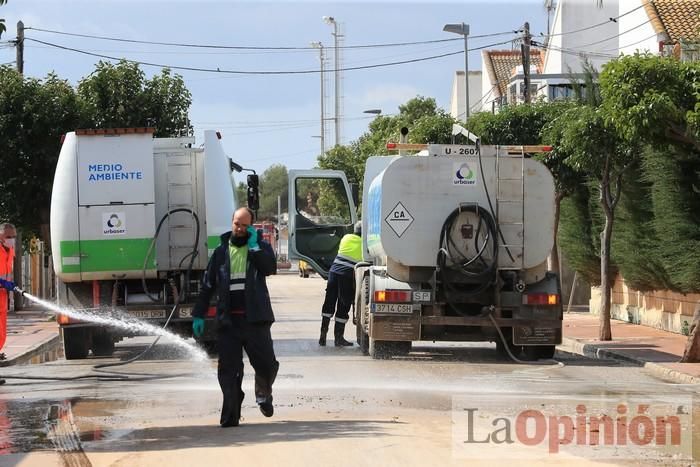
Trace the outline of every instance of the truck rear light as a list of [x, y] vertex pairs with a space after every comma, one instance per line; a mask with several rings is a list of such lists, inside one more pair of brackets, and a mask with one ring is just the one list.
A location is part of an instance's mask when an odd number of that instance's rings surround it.
[[411, 291], [403, 290], [386, 290], [382, 291], [375, 291], [374, 296], [375, 302], [402, 303], [411, 302]]
[[207, 311], [206, 317], [215, 317], [216, 315], [216, 307], [209, 307]]
[[559, 294], [537, 293], [531, 293], [523, 295], [523, 304], [530, 305], [555, 305], [559, 304]]
[[60, 324], [70, 324], [71, 320], [70, 319], [67, 315], [59, 314], [57, 314], [57, 322]]

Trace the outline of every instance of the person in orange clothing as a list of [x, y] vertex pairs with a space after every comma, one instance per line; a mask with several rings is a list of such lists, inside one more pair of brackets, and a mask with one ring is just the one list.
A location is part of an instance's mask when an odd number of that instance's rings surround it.
[[[3, 223], [0, 226], [0, 349], [1, 351], [5, 343], [7, 331], [7, 316], [9, 300], [9, 293], [14, 287], [12, 271], [15, 249], [16, 230], [13, 224]], [[4, 359], [4, 354], [0, 354], [0, 359]]]

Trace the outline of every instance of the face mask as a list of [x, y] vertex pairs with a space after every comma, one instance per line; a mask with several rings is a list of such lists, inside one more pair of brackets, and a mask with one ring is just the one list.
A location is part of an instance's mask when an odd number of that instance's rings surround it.
[[14, 248], [15, 246], [15, 238], [7, 238], [3, 240], [4, 245], [8, 248]]

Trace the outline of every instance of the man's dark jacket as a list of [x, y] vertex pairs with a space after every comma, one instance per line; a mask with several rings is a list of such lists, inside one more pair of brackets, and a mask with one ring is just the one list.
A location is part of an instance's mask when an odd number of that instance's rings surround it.
[[[248, 250], [245, 287], [246, 317], [248, 322], [275, 322], [265, 277], [275, 272], [276, 262], [273, 250], [269, 243], [259, 240], [260, 249], [256, 251]], [[205, 318], [212, 294], [216, 292], [218, 296], [216, 307], [217, 322], [224, 324], [230, 321], [229, 287], [230, 283], [230, 267], [229, 242], [232, 232], [221, 235], [221, 243], [214, 251], [209, 261], [202, 283], [202, 287], [192, 313], [193, 317]]]

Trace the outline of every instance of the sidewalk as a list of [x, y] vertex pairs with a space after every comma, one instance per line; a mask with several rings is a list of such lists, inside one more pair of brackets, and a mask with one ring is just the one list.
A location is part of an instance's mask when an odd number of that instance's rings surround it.
[[700, 363], [678, 363], [684, 352], [687, 336], [664, 331], [645, 326], [632, 324], [623, 321], [611, 320], [612, 334], [613, 341], [598, 341], [599, 317], [585, 312], [564, 313], [563, 326], [563, 341], [559, 349], [593, 358], [610, 358], [642, 366], [657, 377], [668, 379], [678, 383], [689, 383], [700, 384]]
[[0, 367], [20, 364], [39, 363], [58, 359], [62, 354], [62, 348], [60, 343], [59, 328], [55, 320], [49, 320], [52, 315], [44, 311], [26, 311], [12, 312], [8, 314], [7, 332], [7, 338], [4, 346], [0, 351], [5, 354], [5, 360], [0, 360]]

